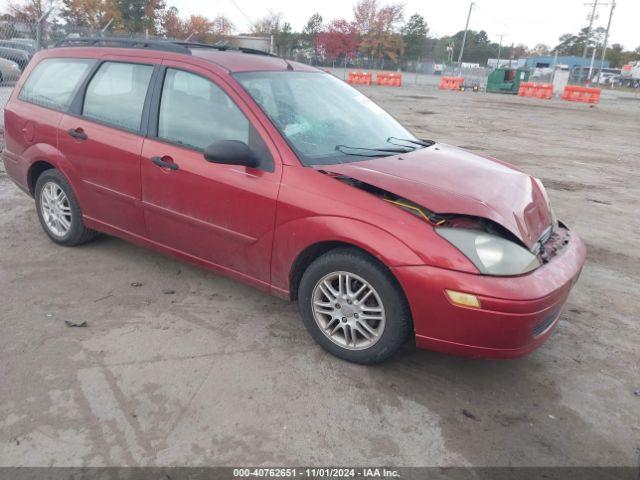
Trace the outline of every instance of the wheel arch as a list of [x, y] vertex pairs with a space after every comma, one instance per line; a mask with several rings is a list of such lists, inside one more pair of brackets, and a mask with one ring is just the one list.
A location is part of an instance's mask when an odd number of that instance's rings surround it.
[[332, 250], [340, 248], [352, 248], [357, 249], [365, 253], [368, 253], [355, 245], [344, 241], [323, 241], [310, 245], [300, 252], [295, 259], [292, 264], [289, 276], [289, 296], [292, 301], [297, 300], [300, 281], [307, 268], [319, 257]]
[[333, 250], [340, 249], [351, 249], [359, 252], [378, 264], [387, 272], [407, 299], [406, 295], [402, 286], [389, 267], [377, 256], [358, 245], [344, 241], [330, 241], [318, 242], [310, 245], [300, 252], [293, 262], [291, 268], [289, 275], [289, 296], [292, 301], [297, 300], [299, 284], [302, 277], [307, 268], [318, 258], [327, 253]]
[[331, 216], [312, 216], [293, 220], [277, 227], [274, 238], [271, 266], [271, 283], [274, 290], [290, 298], [295, 298], [298, 283], [304, 269], [314, 260], [331, 249], [342, 247], [355, 248], [365, 253], [390, 271], [390, 267], [402, 265], [413, 265], [424, 264], [419, 256], [400, 240], [379, 227], [356, 219]]
[[35, 188], [38, 178], [46, 171], [52, 169], [56, 169], [56, 166], [50, 162], [45, 160], [37, 160], [31, 164], [28, 170], [27, 175], [27, 185], [30, 193], [33, 197], [35, 194]]

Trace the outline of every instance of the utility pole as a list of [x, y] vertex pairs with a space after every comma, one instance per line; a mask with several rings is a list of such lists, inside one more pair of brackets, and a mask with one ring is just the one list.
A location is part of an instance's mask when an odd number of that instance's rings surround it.
[[616, 3], [615, 5], [615, 0], [612, 0], [611, 5], [608, 22], [604, 39], [602, 49], [602, 55], [600, 64], [600, 68], [597, 79], [597, 84], [600, 85], [600, 82], [606, 54], [606, 50], [608, 45], [608, 39], [611, 25], [612, 17], [615, 9]]
[[592, 75], [597, 49], [598, 45], [597, 41], [596, 43], [593, 50], [588, 75], [586, 81], [588, 87], [591, 81]]
[[598, 0], [594, 0], [593, 4], [584, 4], [587, 5], [592, 5], [592, 11], [589, 17], [589, 24], [586, 35], [585, 41], [585, 45], [583, 50], [582, 61], [580, 67], [578, 83], [582, 83], [584, 67], [584, 62], [585, 64], [589, 43], [591, 37], [591, 33], [593, 25], [594, 20], [596, 15], [596, 11], [598, 4]]
[[502, 43], [503, 37], [507, 35], [505, 34], [499, 34], [498, 36], [500, 39], [498, 51], [497, 65], [496, 66], [498, 69], [500, 66], [501, 53]]
[[114, 18], [112, 17], [105, 26], [100, 31], [100, 37], [103, 37], [105, 33], [111, 25], [114, 20]]
[[471, 13], [474, 6], [473, 0], [470, 4], [469, 10], [467, 18], [461, 46], [458, 62], [458, 67], [461, 68], [461, 66], [463, 55], [466, 39]]

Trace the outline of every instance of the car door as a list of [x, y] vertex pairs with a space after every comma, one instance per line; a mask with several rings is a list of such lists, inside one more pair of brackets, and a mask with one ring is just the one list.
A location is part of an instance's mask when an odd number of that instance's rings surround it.
[[[228, 271], [266, 286], [269, 281], [269, 267], [281, 167], [277, 152], [258, 120], [236, 92], [207, 70], [193, 66], [186, 69], [181, 64], [167, 61], [158, 79], [153, 99], [148, 138], [144, 141], [141, 170], [143, 207], [149, 236], [154, 241]], [[210, 163], [204, 159], [203, 149], [216, 140], [238, 140], [247, 143], [261, 161], [258, 168]]]
[[112, 58], [100, 63], [88, 81], [78, 100], [77, 111], [64, 116], [59, 126], [59, 148], [80, 174], [84, 215], [122, 231], [142, 236], [146, 233], [141, 205], [140, 158], [143, 142], [142, 119], [148, 90], [155, 67], [150, 63], [140, 63], [120, 58]]

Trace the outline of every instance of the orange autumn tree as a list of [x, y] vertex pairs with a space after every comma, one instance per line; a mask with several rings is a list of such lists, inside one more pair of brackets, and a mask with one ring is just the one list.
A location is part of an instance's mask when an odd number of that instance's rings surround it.
[[201, 15], [191, 15], [187, 20], [182, 20], [179, 16], [179, 12], [175, 7], [171, 7], [165, 13], [161, 21], [161, 25], [163, 33], [166, 37], [195, 42], [208, 43], [214, 43], [219, 41], [232, 34], [235, 29], [231, 21], [223, 15], [219, 15], [211, 19]]
[[395, 62], [404, 50], [404, 43], [400, 31], [404, 16], [404, 4], [390, 4], [380, 7], [377, 0], [359, 0], [354, 7], [354, 22], [360, 36], [359, 51], [371, 60], [380, 61], [381, 65], [386, 57]]
[[101, 29], [105, 27], [111, 19], [116, 24], [121, 21], [122, 16], [115, 3], [115, 0], [62, 0], [60, 12], [60, 17], [69, 25], [79, 27], [86, 27], [94, 29]]

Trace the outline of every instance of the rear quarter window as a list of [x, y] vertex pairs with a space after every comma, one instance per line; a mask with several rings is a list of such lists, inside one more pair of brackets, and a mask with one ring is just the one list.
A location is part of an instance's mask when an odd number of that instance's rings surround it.
[[68, 110], [78, 89], [96, 61], [91, 59], [50, 58], [42, 60], [33, 70], [25, 82], [19, 94], [19, 99], [37, 105], [58, 110]]

